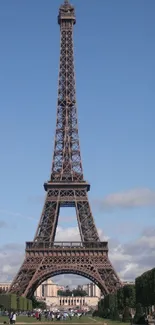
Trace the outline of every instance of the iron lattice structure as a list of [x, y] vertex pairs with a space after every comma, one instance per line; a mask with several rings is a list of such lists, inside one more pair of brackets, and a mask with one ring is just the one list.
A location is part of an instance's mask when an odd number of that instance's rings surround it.
[[[20, 269], [11, 286], [9, 291], [16, 294], [31, 297], [35, 290], [43, 281], [52, 276], [64, 273], [72, 273], [81, 275], [88, 278], [99, 286], [104, 294], [112, 293], [122, 285], [115, 271], [108, 258], [108, 242], [101, 242], [94, 221], [89, 203], [87, 192], [90, 190], [90, 185], [84, 180], [83, 173], [79, 140], [76, 101], [76, 94], [74, 64], [73, 41], [73, 26], [76, 22], [74, 7], [66, 0], [59, 10], [58, 21], [60, 26], [61, 36], [60, 63], [58, 94], [56, 128], [53, 160], [50, 180], [44, 184], [45, 191], [47, 191], [45, 202], [39, 224], [33, 242], [26, 243], [26, 252], [25, 259]], [[54, 242], [57, 227], [60, 207], [75, 207], [80, 234], [81, 238], [81, 242], [67, 243], [69, 242], [59, 243]]]

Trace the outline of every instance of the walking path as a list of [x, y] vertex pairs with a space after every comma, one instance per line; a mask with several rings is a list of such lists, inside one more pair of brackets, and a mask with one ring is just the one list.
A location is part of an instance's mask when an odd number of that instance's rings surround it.
[[[91, 317], [88, 317], [90, 320], [100, 324], [107, 325], [107, 323], [102, 323], [102, 322], [95, 319]], [[88, 323], [84, 323], [82, 324], [86, 324]], [[75, 323], [74, 322], [74, 324], [75, 324]], [[89, 324], [90, 324], [90, 323], [89, 322]]]
[[[49, 322], [41, 322], [39, 323], [31, 321], [33, 322], [16, 322], [16, 325], [35, 325], [39, 324], [44, 325], [48, 325], [52, 323], [53, 325], [57, 324], [62, 325], [66, 324], [64, 325], [77, 325], [81, 324], [85, 325], [89, 325], [94, 322], [99, 323], [97, 324], [107, 325], [107, 323], [102, 322], [90, 317], [87, 318], [89, 318], [91, 322], [66, 322], [68, 321], [62, 322], [57, 322], [59, 321], [53, 322], [55, 321]], [[0, 325], [4, 325], [4, 321], [3, 324], [1, 321]], [[6, 322], [6, 324], [9, 324], [9, 322]]]

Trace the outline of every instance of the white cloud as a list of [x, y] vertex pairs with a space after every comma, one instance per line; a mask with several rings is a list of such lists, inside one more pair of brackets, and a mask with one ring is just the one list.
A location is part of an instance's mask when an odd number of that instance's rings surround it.
[[65, 229], [61, 227], [57, 227], [56, 238], [55, 240], [58, 241], [80, 241], [80, 236], [78, 227], [70, 227]]
[[80, 284], [86, 284], [90, 282], [89, 280], [80, 276], [71, 274], [70, 275], [66, 275], [64, 274], [62, 275], [53, 277], [53, 282], [59, 285], [68, 286], [72, 288], [73, 286], [73, 288]]
[[134, 271], [138, 269], [138, 265], [139, 264], [135, 263], [130, 262], [132, 263], [127, 263], [124, 268], [125, 269], [122, 269], [119, 273], [121, 279], [125, 278], [126, 276], [127, 275], [132, 273], [130, 272], [136, 272]]
[[[74, 241], [79, 241], [81, 240], [80, 236], [79, 229], [78, 227], [68, 227], [70, 228], [57, 227], [56, 236], [55, 242], [56, 241], [68, 241], [68, 242], [72, 241], [76, 242]], [[101, 240], [103, 240], [107, 241], [108, 239], [108, 237], [106, 236], [104, 236], [102, 229], [98, 229], [99, 237], [100, 235]]]
[[118, 248], [118, 252], [116, 252], [113, 248], [110, 250], [110, 254], [109, 254], [121, 278], [123, 278], [126, 280], [132, 280], [136, 277], [149, 269], [153, 268], [154, 266], [155, 254], [155, 228], [150, 227], [146, 229], [142, 232], [140, 237], [133, 241], [131, 241], [122, 245]]
[[114, 193], [107, 196], [103, 199], [95, 201], [98, 206], [102, 209], [106, 209], [123, 208], [131, 208], [140, 207], [151, 206], [155, 206], [155, 191], [148, 188], [137, 188], [117, 193]]
[[9, 244], [8, 244], [1, 246], [0, 251], [0, 280], [1, 282], [8, 281], [12, 280], [19, 268], [23, 260], [24, 256], [24, 246], [19, 244], [11, 243]]

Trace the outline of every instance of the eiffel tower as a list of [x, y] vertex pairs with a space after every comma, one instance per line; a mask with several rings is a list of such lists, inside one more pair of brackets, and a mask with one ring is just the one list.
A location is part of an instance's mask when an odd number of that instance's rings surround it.
[[[65, 0], [63, 5], [59, 8], [58, 23], [60, 25], [61, 39], [59, 81], [58, 90], [57, 113], [55, 139], [53, 159], [50, 180], [44, 184], [44, 188], [47, 193], [43, 209], [37, 230], [33, 241], [26, 243], [25, 259], [18, 273], [12, 283], [9, 292], [24, 296], [30, 298], [41, 283], [52, 276], [63, 274], [75, 274], [83, 276], [95, 283], [101, 290], [104, 295], [111, 293], [121, 287], [121, 283], [108, 257], [108, 243], [100, 241], [99, 235], [95, 225], [90, 206], [87, 193], [90, 189], [90, 185], [84, 180], [83, 173], [80, 149], [78, 129], [74, 65], [73, 40], [73, 27], [76, 22], [75, 12], [74, 7], [70, 4], [68, 0]], [[75, 207], [79, 230], [81, 238], [81, 242], [55, 242], [55, 237], [58, 221], [60, 207]]]

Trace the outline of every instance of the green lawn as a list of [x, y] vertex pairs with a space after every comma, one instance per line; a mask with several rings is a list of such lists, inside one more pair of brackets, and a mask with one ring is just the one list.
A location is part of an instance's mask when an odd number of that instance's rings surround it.
[[[63, 325], [72, 324], [77, 324], [81, 323], [86, 324], [91, 324], [98, 323], [103, 324], [104, 322], [104, 320], [103, 319], [95, 318], [93, 319], [92, 317], [84, 316], [79, 319], [77, 317], [73, 317], [72, 320], [68, 319], [65, 321], [47, 321], [43, 316], [41, 322], [32, 317], [22, 316], [17, 316], [16, 324], [21, 323], [26, 323], [31, 324], [35, 323], [42, 324], [46, 323], [47, 324], [65, 324]], [[3, 323], [4, 321], [8, 322], [9, 320], [7, 316], [2, 316], [4, 317], [0, 317], [0, 323]]]
[[95, 316], [96, 321], [98, 321], [108, 325], [129, 325], [129, 323], [125, 323], [120, 321], [115, 321], [108, 319], [103, 319], [96, 317]]
[[[43, 324], [45, 323], [51, 325], [51, 324], [55, 325], [58, 324], [62, 325], [62, 324], [66, 325], [69, 324], [69, 325], [73, 324], [77, 324], [77, 325], [81, 323], [82, 324], [92, 324], [111, 325], [129, 325], [126, 323], [118, 322], [96, 317], [94, 318], [87, 316], [83, 316], [82, 318], [78, 319], [77, 317], [73, 317], [73, 319], [71, 320], [67, 319], [66, 321], [55, 321], [53, 322], [45, 320], [43, 317], [41, 323]], [[28, 323], [29, 325], [35, 323], [41, 324], [40, 323], [40, 322], [36, 320], [36, 319], [32, 317], [22, 316], [17, 316], [17, 319], [16, 324], [23, 324]], [[4, 317], [0, 317], [0, 324], [3, 324], [5, 320], [8, 324], [8, 320], [9, 321], [7, 316], [2, 316]]]

